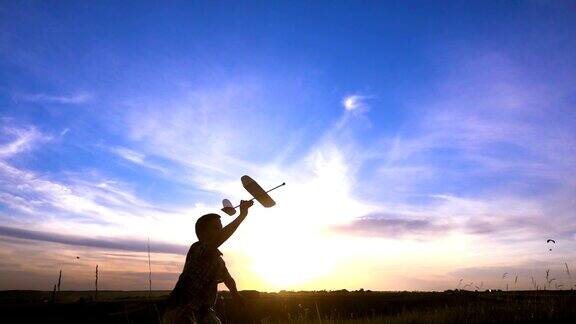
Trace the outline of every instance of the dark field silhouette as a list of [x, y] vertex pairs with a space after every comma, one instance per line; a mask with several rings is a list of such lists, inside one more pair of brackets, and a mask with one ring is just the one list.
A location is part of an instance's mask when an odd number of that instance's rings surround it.
[[[465, 291], [430, 292], [402, 292], [338, 291], [262, 293], [254, 291], [241, 291], [246, 303], [246, 308], [240, 309], [227, 292], [221, 293], [215, 308], [222, 323], [506, 323], [573, 323], [576, 318], [576, 291], [475, 292]], [[152, 297], [148, 298], [148, 291], [131, 292], [113, 291], [100, 291], [97, 302], [92, 301], [94, 292], [60, 292], [55, 301], [50, 303], [50, 292], [30, 291], [2, 291], [0, 295], [0, 307], [4, 323], [157, 323], [165, 307], [169, 291], [153, 291]]]

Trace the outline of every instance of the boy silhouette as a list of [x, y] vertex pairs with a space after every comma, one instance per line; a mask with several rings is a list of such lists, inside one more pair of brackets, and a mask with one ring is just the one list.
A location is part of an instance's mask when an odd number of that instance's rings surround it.
[[253, 205], [253, 201], [240, 201], [240, 214], [229, 224], [223, 227], [218, 214], [207, 214], [200, 217], [196, 222], [195, 229], [198, 240], [190, 247], [182, 273], [168, 299], [163, 319], [163, 324], [188, 324], [221, 323], [213, 309], [217, 298], [217, 284], [223, 282], [229, 290], [234, 300], [243, 305], [243, 301], [237, 290], [235, 281], [229, 273], [222, 258], [222, 254], [218, 249], [236, 230], [246, 217], [248, 213], [248, 209]]

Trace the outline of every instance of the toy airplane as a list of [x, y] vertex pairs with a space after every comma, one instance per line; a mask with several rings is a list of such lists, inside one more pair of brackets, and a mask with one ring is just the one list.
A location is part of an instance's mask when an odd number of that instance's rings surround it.
[[[252, 200], [256, 199], [260, 204], [267, 208], [274, 206], [277, 203], [272, 199], [268, 193], [276, 189], [285, 185], [285, 182], [267, 191], [264, 190], [257, 182], [247, 175], [241, 176], [241, 180], [243, 187], [253, 196]], [[222, 201], [223, 205], [222, 211], [231, 216], [235, 214], [237, 209], [240, 205], [234, 206], [232, 204], [227, 198]]]

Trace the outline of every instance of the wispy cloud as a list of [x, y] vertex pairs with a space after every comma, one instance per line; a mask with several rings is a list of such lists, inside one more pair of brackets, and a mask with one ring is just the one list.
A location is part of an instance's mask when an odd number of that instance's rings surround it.
[[396, 217], [391, 217], [387, 215], [372, 214], [355, 220], [349, 224], [337, 226], [333, 229], [340, 232], [367, 237], [404, 238], [414, 238], [419, 239], [432, 240], [451, 231], [453, 227], [448, 224], [435, 223], [428, 219], [414, 219], [406, 215], [399, 215]]
[[74, 105], [83, 104], [91, 101], [95, 97], [91, 94], [82, 92], [83, 93], [79, 93], [68, 95], [53, 95], [41, 93], [35, 94], [26, 94], [18, 95], [14, 97], [15, 99], [27, 102], [40, 103], [48, 103], [65, 104]]
[[[87, 237], [40, 231], [36, 231], [11, 227], [0, 226], [0, 236], [4, 236], [13, 238], [58, 243], [73, 246], [80, 246], [89, 247], [107, 250], [118, 250], [136, 252], [147, 252], [147, 241], [121, 238], [117, 237], [102, 238]], [[154, 244], [154, 252], [160, 253], [185, 254], [187, 250], [188, 246], [155, 241]]]
[[10, 139], [6, 142], [0, 143], [0, 158], [7, 158], [30, 149], [35, 145], [42, 142], [49, 141], [52, 137], [41, 134], [35, 127], [28, 126], [30, 127], [3, 127], [2, 129], [3, 137]]
[[185, 180], [175, 175], [175, 170], [178, 166], [173, 166], [173, 168], [169, 169], [164, 166], [160, 164], [150, 160], [146, 154], [137, 151], [129, 148], [119, 146], [107, 147], [103, 145], [98, 145], [106, 152], [110, 152], [119, 157], [125, 160], [142, 167], [147, 168], [159, 175], [169, 180], [176, 182], [181, 182]]
[[[62, 269], [64, 279], [62, 288], [68, 290], [88, 290], [93, 288], [94, 266], [98, 264], [102, 275], [99, 284], [100, 288], [113, 290], [119, 287], [125, 289], [140, 290], [146, 285], [148, 278], [142, 271], [148, 265], [146, 254], [141, 252], [133, 252], [128, 249], [139, 249], [141, 244], [146, 248], [146, 240], [131, 242], [127, 244], [122, 239], [112, 238], [110, 242], [99, 242], [101, 238], [88, 235], [90, 242], [85, 242], [82, 236], [73, 236], [71, 241], [66, 237], [50, 236], [45, 241], [43, 235], [52, 233], [40, 233], [40, 240], [15, 238], [0, 235], [0, 243], [2, 247], [0, 251], [0, 270], [3, 274], [0, 279], [0, 286], [6, 289], [45, 289], [46, 283], [52, 282], [58, 275], [58, 271]], [[172, 289], [183, 263], [183, 256], [177, 251], [177, 247], [172, 251], [171, 247], [157, 247], [164, 252], [156, 250], [156, 245], [153, 239], [151, 243], [153, 270], [153, 281], [155, 289]], [[25, 233], [34, 237], [39, 233]], [[55, 240], [64, 241], [63, 243], [53, 242]], [[85, 244], [89, 246], [75, 244], [76, 243]], [[11, 234], [23, 234], [19, 232]]]
[[[187, 219], [186, 224], [194, 221], [187, 216], [188, 210], [167, 210], [153, 206], [135, 195], [131, 186], [96, 174], [71, 172], [58, 174], [57, 180], [51, 179], [55, 176], [48, 174], [41, 174], [12, 165], [8, 160], [0, 160], [0, 201], [6, 209], [0, 212], [0, 219], [4, 225], [27, 226], [31, 229], [57, 231], [62, 234], [73, 233], [104, 233], [120, 235], [146, 235], [151, 225], [164, 217], [175, 219]], [[17, 134], [25, 134], [8, 143], [4, 151], [13, 154], [22, 150], [22, 145], [14, 144], [24, 142], [21, 138], [44, 138], [45, 136], [35, 130], [31, 133], [20, 129], [13, 132]], [[172, 231], [175, 236], [189, 237], [184, 230], [167, 229], [165, 231]], [[166, 226], [160, 222], [154, 226], [158, 228]]]
[[[444, 195], [435, 195], [433, 202], [425, 205], [399, 204], [391, 204], [387, 206], [380, 206], [378, 211], [355, 219], [345, 224], [333, 227], [336, 231], [347, 235], [405, 239], [428, 240], [434, 240], [443, 235], [463, 235], [474, 236], [481, 240], [488, 238], [500, 244], [514, 244], [518, 242], [538, 242], [548, 235], [564, 238], [570, 240], [576, 231], [576, 225], [569, 221], [563, 216], [552, 221], [546, 216], [551, 209], [547, 209], [545, 203], [536, 202], [529, 198], [466, 198]], [[556, 226], [563, 222], [564, 226]]]
[[137, 164], [143, 164], [146, 157], [144, 154], [135, 151], [127, 148], [121, 147], [114, 147], [110, 148], [111, 153], [112, 152], [127, 160]]
[[250, 159], [256, 159], [264, 154], [263, 148], [272, 151], [279, 145], [286, 144], [270, 134], [278, 130], [274, 128], [261, 127], [260, 123], [267, 124], [272, 116], [254, 108], [247, 108], [259, 104], [257, 96], [262, 90], [258, 82], [249, 82], [188, 90], [182, 95], [166, 98], [134, 98], [127, 104], [128, 136], [131, 141], [139, 144], [141, 154], [157, 156], [179, 165], [182, 169], [178, 177], [207, 190], [213, 190], [214, 183], [228, 181], [233, 176], [259, 169]]
[[[94, 180], [82, 179], [90, 176], [86, 174], [72, 175], [59, 181], [50, 180], [47, 176], [40, 176], [33, 172], [19, 169], [4, 162], [0, 162], [0, 175], [4, 181], [0, 184], [2, 194], [0, 198], [5, 205], [10, 208], [12, 213], [0, 213], [4, 223], [19, 226], [34, 224], [34, 228], [49, 230], [60, 229], [60, 233], [77, 232], [103, 232], [131, 235], [138, 233], [144, 236], [149, 230], [149, 226], [161, 219], [167, 217], [174, 219], [186, 218], [186, 211], [180, 210], [165, 210], [153, 206], [135, 196], [130, 189], [116, 181], [112, 181], [100, 178]], [[182, 230], [176, 230], [173, 235], [187, 237]], [[153, 225], [163, 227], [168, 224], [160, 224]], [[20, 217], [22, 212], [27, 217]], [[193, 222], [192, 218], [185, 223]]]
[[386, 212], [396, 215], [404, 210], [417, 207], [419, 217], [426, 219], [432, 215], [453, 223], [452, 233], [489, 234], [512, 241], [538, 239], [549, 234], [565, 237], [572, 237], [576, 226], [572, 212], [574, 204], [571, 198], [576, 189], [573, 175], [576, 170], [576, 156], [572, 149], [576, 140], [572, 124], [563, 122], [565, 118], [573, 120], [575, 111], [569, 109], [569, 90], [564, 86], [555, 87], [551, 84], [565, 84], [551, 76], [549, 82], [528, 76], [532, 73], [503, 54], [497, 55], [479, 55], [467, 63], [463, 63], [440, 82], [439, 90], [431, 95], [428, 101], [410, 102], [409, 106], [420, 115], [411, 122], [408, 130], [386, 137], [368, 149], [369, 161], [377, 165], [377, 171], [364, 178], [363, 187], [369, 187], [367, 197], [378, 197]]

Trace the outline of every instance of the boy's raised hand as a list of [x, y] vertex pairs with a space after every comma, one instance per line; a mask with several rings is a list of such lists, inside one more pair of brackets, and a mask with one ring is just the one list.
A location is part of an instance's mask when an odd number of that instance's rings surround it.
[[251, 200], [245, 201], [247, 200], [242, 200], [240, 203], [240, 212], [243, 214], [247, 214], [248, 210], [252, 205], [253, 207], [254, 202]]
[[241, 201], [240, 206], [240, 215], [231, 222], [222, 228], [219, 234], [214, 240], [212, 244], [216, 247], [218, 247], [226, 241], [232, 235], [247, 216], [249, 208], [253, 205], [253, 201]]

